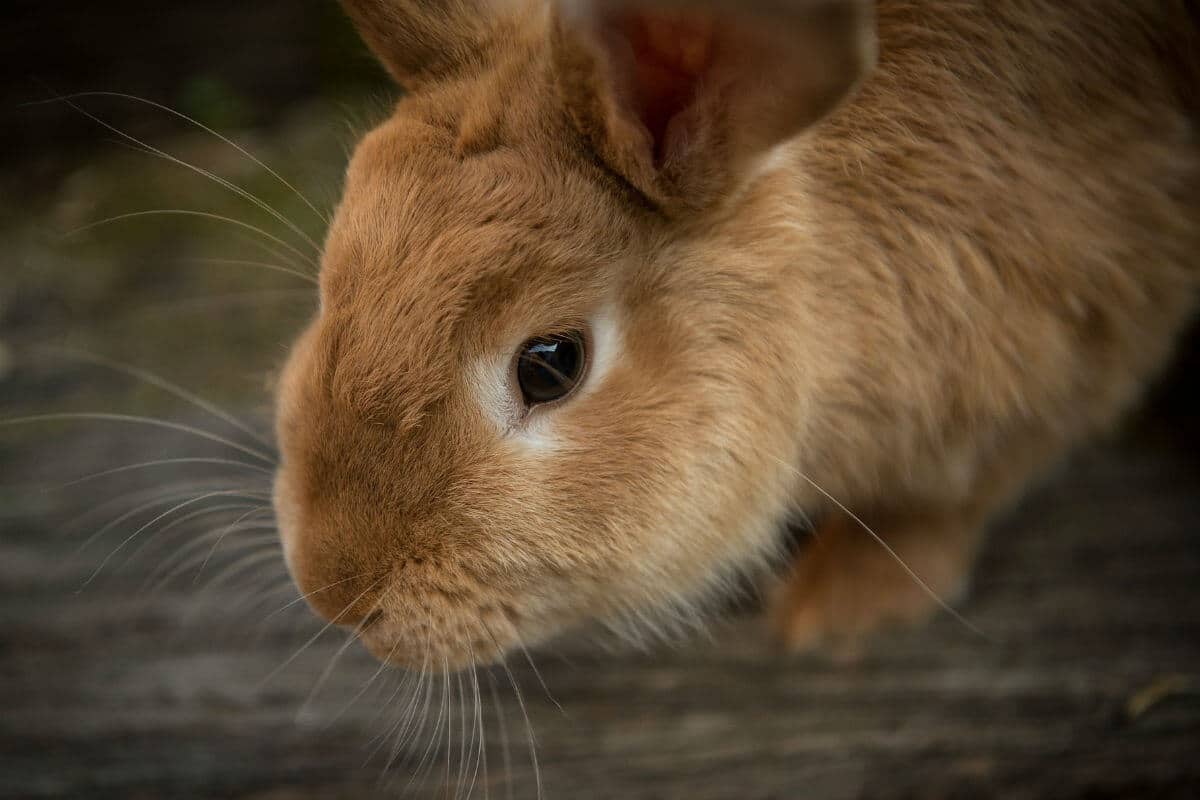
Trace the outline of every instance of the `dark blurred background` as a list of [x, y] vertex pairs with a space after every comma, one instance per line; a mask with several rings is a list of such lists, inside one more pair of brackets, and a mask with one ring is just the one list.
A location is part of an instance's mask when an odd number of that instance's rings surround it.
[[[0, 50], [5, 78], [0, 97], [0, 229], [7, 255], [0, 295], [0, 365], [11, 365], [28, 345], [66, 345], [160, 368], [171, 362], [179, 370], [173, 377], [248, 401], [263, 390], [261, 381], [248, 378], [273, 366], [280, 348], [310, 308], [304, 286], [244, 261], [303, 261], [300, 256], [248, 228], [199, 217], [190, 212], [222, 215], [262, 228], [312, 257], [311, 241], [320, 242], [326, 214], [335, 203], [347, 154], [357, 136], [385, 113], [395, 94], [334, 2], [184, 0], [180, 2], [44, 3], [10, 2]], [[246, 156], [171, 112], [150, 104], [159, 104], [231, 137], [296, 187], [296, 193]], [[301, 231], [279, 230], [280, 221], [197, 172], [207, 169], [253, 194]], [[8, 396], [40, 408], [45, 399], [28, 387]], [[101, 219], [145, 211], [157, 212], [76, 232]], [[160, 148], [196, 170], [138, 150], [144, 145]], [[209, 341], [180, 362], [180, 349], [197, 340]], [[156, 213], [167, 208], [188, 211], [185, 215]]]
[[[192, 464], [163, 465], [70, 482], [121, 466], [177, 458], [228, 459], [230, 450], [177, 430], [80, 418], [4, 424], [25, 415], [92, 412], [143, 415], [208, 430], [248, 447], [253, 438], [161, 387], [166, 380], [227, 408], [254, 431], [269, 431], [271, 375], [314, 304], [312, 286], [285, 270], [309, 272], [349, 151], [360, 132], [385, 114], [395, 94], [331, 0], [50, 3], [13, 0], [0, 35], [4, 84], [0, 92], [0, 700], [0, 797], [154, 797], [350, 798], [445, 795], [471, 745], [465, 723], [395, 743], [411, 687], [329, 631], [294, 656], [321, 628], [294, 604], [268, 539], [221, 545], [212, 535], [240, 514], [204, 501], [209, 527], [181, 527], [125, 548], [124, 539], [177, 499], [231, 486], [262, 492], [266, 482]], [[1200, 491], [1197, 336], [1192, 334], [1146, 404], [1112, 439], [1085, 450], [993, 532], [964, 613], [990, 637], [983, 641], [945, 617], [922, 631], [888, 634], [854, 663], [779, 655], [749, 616], [717, 624], [712, 637], [638, 653], [569, 640], [481, 676], [489, 770], [474, 782], [472, 796], [559, 798], [1193, 798], [1200, 783]], [[216, 137], [149, 103], [90, 92], [124, 93], [167, 106], [236, 141], [298, 190]], [[278, 216], [198, 173], [200, 168], [251, 193]], [[537, 740], [537, 770], [529, 756], [526, 712]], [[448, 707], [475, 712], [448, 684]], [[94, 356], [137, 367], [143, 375], [95, 363]], [[223, 215], [240, 225], [174, 211]]]
[[[13, 1], [8, 4], [0, 65], [6, 78], [0, 98], [6, 111], [59, 94], [86, 91], [113, 91], [148, 97], [219, 128], [269, 127], [292, 106], [324, 99], [336, 102], [384, 87], [382, 72], [363, 49], [336, 3], [317, 0], [261, 0], [251, 3], [228, 0], [176, 0], [167, 4], [124, 0], [102, 3]], [[34, 189], [78, 166], [100, 146], [103, 138], [82, 120], [57, 120], [48, 125], [45, 116], [27, 113], [0, 128], [0, 157], [6, 181], [15, 180], [20, 188]], [[163, 131], [168, 122], [135, 106], [112, 109], [108, 120], [137, 135]]]

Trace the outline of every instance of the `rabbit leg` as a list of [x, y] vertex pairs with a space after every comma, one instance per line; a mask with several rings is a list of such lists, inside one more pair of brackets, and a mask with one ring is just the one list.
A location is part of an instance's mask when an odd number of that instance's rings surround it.
[[809, 546], [801, 552], [791, 574], [774, 598], [770, 616], [774, 629], [790, 649], [805, 649], [824, 643], [838, 650], [853, 651], [868, 634], [885, 627], [921, 622], [945, 604], [951, 604], [964, 592], [984, 521], [977, 514], [949, 513], [926, 513], [906, 515], [878, 515], [858, 520], [840, 511], [819, 525]]

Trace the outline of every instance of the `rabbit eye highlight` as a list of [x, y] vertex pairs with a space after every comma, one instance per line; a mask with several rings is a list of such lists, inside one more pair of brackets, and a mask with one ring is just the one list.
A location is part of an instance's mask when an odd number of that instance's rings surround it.
[[581, 381], [585, 370], [587, 357], [586, 339], [580, 331], [536, 337], [524, 342], [518, 354], [516, 364], [516, 378], [523, 400], [527, 407], [554, 402], [568, 396]]

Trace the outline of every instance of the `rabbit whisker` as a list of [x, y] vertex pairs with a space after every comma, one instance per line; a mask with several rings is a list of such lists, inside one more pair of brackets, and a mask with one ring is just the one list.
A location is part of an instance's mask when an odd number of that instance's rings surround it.
[[[191, 482], [184, 482], [178, 490], [163, 491], [155, 494], [152, 500], [141, 504], [116, 517], [90, 535], [75, 551], [76, 556], [96, 541], [125, 521], [142, 513], [168, 502], [174, 502], [181, 498], [191, 498], [197, 496], [196, 492], [205, 490]], [[252, 500], [257, 498], [248, 498]]]
[[939, 594], [908, 565], [890, 545], [859, 517], [809, 477], [781, 459], [772, 456], [778, 463], [809, 484], [844, 513], [885, 550], [888, 554], [930, 599], [959, 623], [975, 634], [985, 639], [990, 639], [987, 635], [946, 602]]
[[[410, 736], [423, 727], [429, 709], [432, 681], [428, 671], [430, 650], [426, 648], [421, 667], [417, 674], [417, 684], [409, 701], [396, 723], [385, 731], [376, 747], [368, 757], [368, 762], [387, 740], [392, 739], [392, 746], [381, 773], [381, 777], [387, 773]], [[421, 715], [418, 719], [415, 714], [419, 698], [423, 698]]]
[[229, 482], [223, 478], [213, 478], [205, 480], [198, 480], [194, 478], [170, 482], [164, 485], [122, 492], [68, 519], [57, 526], [58, 534], [64, 537], [71, 536], [75, 529], [90, 527], [89, 521], [96, 517], [103, 517], [115, 508], [129, 502], [138, 503], [148, 498], [163, 499], [181, 496], [206, 488], [227, 487]]
[[302, 280], [315, 286], [319, 286], [319, 281], [311, 274], [273, 263], [253, 260], [220, 258], [197, 257], [179, 260], [183, 263], [214, 264], [218, 265], [245, 266], [283, 273]]
[[144, 152], [182, 167], [211, 180], [221, 187], [249, 202], [262, 211], [268, 214], [302, 239], [316, 252], [320, 253], [320, 247], [309, 235], [288, 218], [268, 203], [252, 193], [206, 169], [190, 163], [137, 138], [111, 124], [80, 106], [69, 98], [60, 98], [61, 102], [90, 120], [139, 148]]
[[[238, 532], [239, 544], [253, 543], [274, 544], [274, 527], [268, 527], [261, 523], [246, 523], [235, 528], [213, 529], [197, 536], [176, 554], [164, 562], [147, 581], [146, 593], [152, 595], [163, 589], [176, 578], [191, 570], [198, 565], [206, 565], [212, 556], [212, 550], [205, 554], [187, 555], [201, 548], [211, 540], [215, 540], [214, 548], [220, 545], [229, 532]], [[224, 572], [220, 572], [203, 585], [207, 587], [213, 585]], [[199, 572], [192, 580], [193, 587], [198, 583]]]
[[531, 655], [520, 636], [518, 635], [516, 639], [519, 648], [522, 652], [525, 658], [547, 698], [558, 710], [562, 715], [567, 716], [565, 711], [562, 706], [552, 695], [546, 684]]
[[[414, 780], [420, 775], [422, 787], [435, 766], [436, 757], [441, 748], [441, 732], [444, 725], [449, 738], [451, 691], [448, 664], [443, 659], [442, 672], [442, 689], [439, 701], [438, 714], [434, 728], [422, 757], [402, 794], [408, 794]], [[449, 755], [447, 746], [447, 752], [445, 756], [448, 764]]]
[[322, 223], [327, 225], [329, 221], [328, 216], [317, 209], [299, 190], [266, 164], [232, 140], [197, 120], [168, 106], [149, 99], [126, 93], [107, 91], [92, 91], [64, 95], [30, 104], [34, 105], [88, 98], [117, 98], [144, 104], [165, 112], [191, 124], [229, 146], [265, 171], [302, 201]]
[[349, 612], [353, 606], [385, 580], [387, 576], [386, 572], [369, 585], [360, 593], [343, 607], [345, 608], [331, 619], [315, 634], [283, 662], [268, 673], [258, 684], [259, 689], [266, 685], [284, 669], [292, 663], [327, 631]]
[[234, 532], [241, 531], [267, 530], [274, 536], [276, 532], [276, 525], [272, 520], [244, 526], [241, 524], [250, 516], [263, 513], [273, 514], [273, 510], [268, 506], [247, 511], [220, 531], [215, 541], [197, 570], [193, 580], [193, 584], [199, 581], [201, 575], [225, 537]]
[[477, 666], [472, 647], [471, 660], [471, 679], [475, 713], [475, 722], [478, 732], [478, 744], [472, 776], [470, 785], [465, 796], [469, 800], [474, 790], [481, 768], [483, 775], [483, 782], [484, 800], [488, 800], [490, 794], [487, 755], [486, 729], [484, 717], [485, 709], [482, 701]]
[[268, 475], [273, 474], [273, 470], [256, 465], [232, 459], [205, 457], [181, 457], [132, 463], [89, 474], [58, 485], [56, 489], [63, 489], [102, 478], [126, 472], [162, 466], [189, 464], [199, 464], [229, 466], [258, 472]]
[[[399, 670], [395, 688], [391, 692], [385, 701], [379, 705], [371, 722], [377, 722], [382, 714], [392, 707], [396, 700], [409, 686], [413, 681], [417, 681], [414, 694], [409, 697], [408, 704], [410, 708], [415, 702], [415, 698], [420, 689], [420, 674], [414, 670]], [[364, 766], [371, 761], [374, 756], [393, 733], [406, 719], [405, 715], [400, 715], [367, 742], [367, 746], [373, 746], [364, 762]]]
[[269, 561], [278, 561], [281, 553], [277, 543], [273, 537], [263, 536], [247, 537], [236, 552], [241, 556], [223, 570], [215, 574], [203, 587], [206, 590], [214, 589], [224, 584], [231, 578], [250, 566], [254, 566]]
[[[155, 540], [160, 540], [172, 530], [178, 528], [178, 536], [191, 535], [193, 530], [189, 527], [184, 527], [187, 523], [212, 514], [231, 514], [238, 511], [251, 510], [260, 510], [264, 507], [258, 504], [230, 503], [213, 506], [192, 511], [149, 533], [130, 555], [129, 560], [134, 558]], [[181, 556], [191, 552], [198, 540], [203, 541], [211, 537], [211, 533], [201, 535], [166, 557], [156, 570], [149, 575], [141, 590], [145, 592], [159, 575], [160, 571], [176, 564]]]
[[145, 523], [124, 539], [106, 556], [84, 582], [77, 591], [81, 591], [89, 585], [100, 573], [113, 557], [138, 536], [153, 525], [181, 509], [214, 497], [230, 497], [245, 496], [245, 491], [235, 490], [209, 492], [179, 503]]
[[[402, 724], [395, 736], [391, 750], [380, 776], [382, 780], [402, 750], [424, 730], [431, 704], [434, 678], [434, 674], [430, 668], [431, 644], [431, 632], [427, 632], [426, 641], [417, 687], [411, 702], [415, 703], [416, 698], [421, 692], [422, 683], [425, 687], [420, 717], [414, 720], [410, 712], [415, 709], [415, 704], [410, 707], [401, 718]], [[405, 762], [409, 761], [406, 755]]]
[[[387, 668], [391, 657], [395, 654], [400, 645], [399, 639], [393, 646], [385, 659], [381, 659], [375, 671], [348, 702], [343, 705], [340, 710], [326, 721], [325, 726], [327, 728], [348, 711], [369, 689], [378, 679]], [[351, 641], [360, 638], [361, 634], [352, 637]]]
[[512, 771], [506, 719], [503, 706], [499, 696], [495, 678], [492, 672], [488, 671], [489, 692], [491, 696], [493, 706], [496, 711], [501, 748], [501, 753], [505, 775], [505, 788], [506, 800], [512, 800]]
[[314, 300], [314, 293], [309, 289], [268, 289], [260, 290], [221, 293], [210, 295], [155, 303], [144, 306], [135, 314], [131, 315], [125, 319], [132, 321], [151, 319], [164, 314], [201, 313], [214, 309], [225, 310], [234, 304], [243, 303], [257, 304], [262, 300], [272, 298], [302, 298], [306, 300]]
[[358, 641], [369, 626], [372, 620], [372, 612], [365, 615], [362, 619], [352, 630], [348, 632], [345, 640], [337, 649], [320, 674], [305, 699], [296, 710], [295, 717], [297, 723], [303, 717], [308, 708], [332, 674], [338, 662], [354, 643]]
[[276, 459], [268, 453], [243, 445], [200, 428], [172, 421], [143, 416], [101, 412], [58, 412], [0, 419], [0, 427], [48, 422], [73, 421], [101, 421], [128, 424], [137, 424], [183, 432], [222, 445], [258, 459], [271, 466], [276, 465]]
[[364, 572], [333, 582], [314, 590], [298, 596], [292, 599], [283, 606], [268, 614], [264, 621], [268, 621], [275, 616], [300, 603], [320, 593], [322, 593], [345, 583], [361, 579], [372, 573], [368, 572]]
[[73, 238], [83, 233], [120, 222], [155, 217], [184, 217], [216, 222], [256, 234], [266, 241], [273, 243], [298, 258], [303, 263], [317, 270], [319, 266], [314, 258], [282, 239], [253, 224], [231, 217], [201, 210], [168, 208], [170, 209], [150, 209], [119, 214], [91, 222], [66, 232], [63, 238]]
[[[430, 641], [431, 633], [427, 632], [421, 666], [417, 673], [417, 684], [413, 694], [396, 724], [388, 729], [381, 740], [380, 745], [384, 744], [388, 738], [392, 738], [392, 746], [381, 775], [386, 774], [404, 746], [424, 728], [431, 700], [432, 674], [429, 668], [431, 652]], [[420, 718], [415, 717], [418, 698], [423, 696]], [[425, 690], [422, 696], [422, 686]]]
[[[520, 687], [505, 659], [501, 658], [499, 662], [511, 684], [523, 718], [529, 747], [531, 762], [534, 771], [536, 788], [536, 800], [542, 800], [542, 781], [537, 756], [536, 740]], [[480, 618], [481, 625], [484, 631], [492, 641], [498, 652], [502, 652], [498, 642], [484, 621]]]
[[[458, 704], [459, 741], [458, 766], [455, 778], [455, 800], [457, 798], [464, 779], [464, 770], [466, 751], [465, 731], [466, 727], [465, 699], [462, 680], [462, 671], [458, 670], [453, 673], [456, 688]], [[443, 782], [444, 791], [449, 791], [451, 764], [453, 756], [451, 749], [451, 734], [452, 726], [448, 725], [447, 732], [447, 750], [445, 762], [445, 776]]]
[[272, 448], [273, 444], [231, 413], [213, 403], [149, 370], [102, 356], [78, 350], [58, 347], [38, 348], [57, 356], [85, 362], [123, 374], [150, 385], [197, 408], [222, 421], [251, 437], [258, 443], [268, 448]]

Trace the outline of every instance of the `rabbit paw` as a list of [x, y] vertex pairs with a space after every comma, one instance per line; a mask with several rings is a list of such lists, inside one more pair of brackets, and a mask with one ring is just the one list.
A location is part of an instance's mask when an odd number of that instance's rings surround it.
[[827, 645], [836, 653], [853, 658], [867, 636], [885, 627], [919, 623], [963, 593], [972, 556], [975, 531], [963, 529], [958, 520], [925, 518], [871, 528], [883, 541], [847, 515], [836, 515], [819, 526], [809, 547], [799, 555], [795, 568], [773, 598], [770, 621], [777, 636], [789, 650], [802, 650]]

